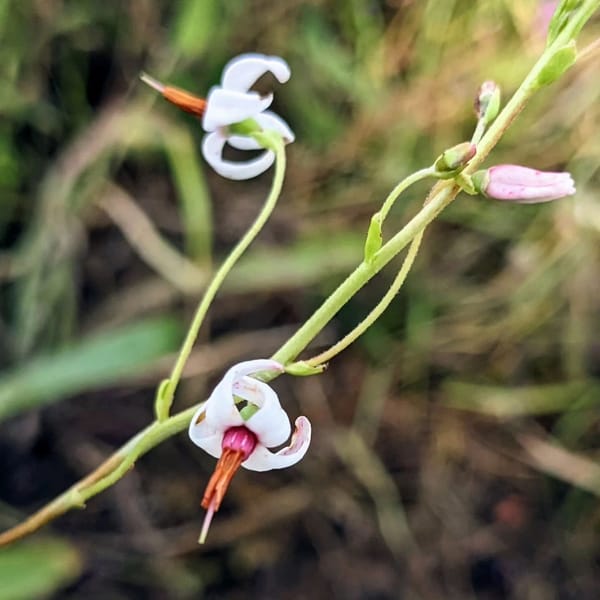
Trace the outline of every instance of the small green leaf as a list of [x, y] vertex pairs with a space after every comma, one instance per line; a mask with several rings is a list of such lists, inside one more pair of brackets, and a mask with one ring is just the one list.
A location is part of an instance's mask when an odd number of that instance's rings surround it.
[[323, 365], [313, 366], [304, 361], [298, 361], [285, 366], [285, 373], [295, 376], [310, 376], [320, 374], [326, 370], [327, 366], [326, 364]]
[[476, 195], [478, 192], [471, 178], [467, 175], [463, 173], [459, 173], [454, 179], [457, 185], [465, 192], [470, 195]]
[[58, 540], [48, 539], [20, 542], [0, 550], [0, 597], [4, 600], [28, 600], [49, 597], [55, 593], [62, 587], [76, 579], [81, 573], [81, 560], [76, 550], [66, 543]]
[[382, 236], [381, 215], [377, 213], [372, 216], [364, 247], [364, 258], [365, 262], [370, 263], [376, 253], [382, 247]]
[[168, 418], [173, 398], [171, 384], [171, 380], [168, 378], [162, 380], [157, 388], [155, 399], [155, 412], [156, 418], [160, 423]]
[[575, 42], [572, 42], [565, 46], [559, 49], [554, 53], [545, 66], [540, 72], [537, 78], [536, 82], [539, 87], [545, 86], [552, 83], [561, 76], [575, 63], [577, 56], [577, 52]]
[[583, 2], [583, 0], [563, 0], [556, 9], [549, 25], [547, 40], [547, 46], [550, 46], [556, 39], [567, 24], [572, 14]]
[[475, 156], [477, 150], [476, 145], [470, 142], [463, 142], [445, 150], [436, 160], [434, 164], [436, 171], [436, 175], [443, 179], [445, 174], [450, 178], [460, 169], [464, 168], [468, 162]]

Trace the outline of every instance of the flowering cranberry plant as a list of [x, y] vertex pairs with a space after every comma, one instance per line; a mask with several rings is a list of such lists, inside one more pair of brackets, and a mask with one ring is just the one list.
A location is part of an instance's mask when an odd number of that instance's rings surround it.
[[[0, 544], [6, 544], [29, 534], [70, 509], [83, 506], [87, 500], [117, 482], [141, 456], [166, 439], [188, 428], [191, 441], [219, 461], [203, 495], [202, 506], [207, 510], [200, 541], [204, 542], [212, 517], [219, 508], [230, 481], [239, 467], [260, 471], [290, 467], [302, 459], [310, 446], [311, 424], [304, 416], [297, 417], [293, 434], [288, 416], [268, 382], [283, 373], [298, 376], [322, 373], [325, 364], [365, 332], [384, 311], [402, 285], [416, 257], [426, 227], [463, 191], [513, 203], [545, 202], [575, 194], [574, 182], [568, 173], [546, 173], [518, 165], [498, 165], [485, 169], [479, 168], [515, 118], [536, 92], [553, 82], [575, 63], [578, 55], [574, 41], [585, 23], [600, 6], [600, 0], [561, 0], [549, 24], [546, 49], [507, 104], [501, 109], [500, 88], [489, 80], [482, 85], [475, 101], [476, 125], [471, 139], [444, 151], [430, 166], [419, 170], [398, 183], [372, 217], [365, 240], [363, 260], [281, 348], [269, 359], [253, 360], [231, 366], [206, 401], [172, 416], [171, 407], [184, 367], [208, 311], [226, 276], [267, 222], [280, 196], [286, 166], [285, 145], [294, 141], [294, 133], [283, 119], [269, 110], [273, 95], [262, 96], [251, 89], [258, 78], [269, 71], [281, 85], [290, 78], [290, 69], [282, 58], [253, 54], [239, 56], [226, 65], [220, 84], [210, 89], [205, 99], [162, 83], [144, 73], [142, 80], [180, 108], [200, 118], [206, 134], [201, 149], [208, 164], [223, 177], [239, 180], [254, 178], [274, 165], [273, 183], [260, 213], [215, 274], [202, 297], [169, 378], [158, 385], [155, 401], [156, 419], [93, 472], [22, 523], [0, 535]], [[298, 361], [298, 356], [358, 290], [359, 290], [410, 243], [405, 259], [389, 289], [363, 321], [331, 347], [313, 357]], [[394, 203], [409, 186], [427, 177], [436, 180], [420, 211], [399, 231], [384, 239], [384, 223]], [[239, 151], [260, 151], [257, 157], [238, 162], [223, 157], [226, 144]], [[269, 449], [289, 442], [288, 446], [274, 453]]]

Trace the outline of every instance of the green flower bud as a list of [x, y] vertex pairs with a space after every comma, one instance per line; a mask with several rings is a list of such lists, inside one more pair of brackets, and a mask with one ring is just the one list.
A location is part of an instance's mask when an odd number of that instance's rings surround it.
[[443, 152], [435, 161], [434, 167], [439, 174], [447, 174], [451, 176], [458, 170], [464, 167], [475, 155], [477, 150], [476, 145], [470, 142], [463, 142]]
[[499, 112], [501, 96], [500, 88], [495, 82], [490, 80], [483, 83], [479, 90], [478, 94], [475, 100], [474, 106], [478, 121], [479, 120], [483, 120], [484, 124], [487, 125], [493, 121]]

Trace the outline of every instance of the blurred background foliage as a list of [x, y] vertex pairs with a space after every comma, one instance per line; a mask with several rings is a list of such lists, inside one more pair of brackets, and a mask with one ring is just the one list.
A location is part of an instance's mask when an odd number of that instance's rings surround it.
[[[244, 184], [223, 180], [206, 168], [199, 153], [200, 123], [162, 102], [137, 80], [140, 70], [201, 95], [219, 79], [223, 64], [240, 52], [255, 51], [286, 57], [294, 73], [288, 85], [276, 87], [276, 109], [296, 131], [283, 197], [271, 222], [227, 281], [188, 366], [177, 402], [179, 409], [201, 400], [232, 360], [270, 355], [360, 259], [368, 220], [395, 182], [472, 134], [472, 98], [482, 81], [495, 78], [508, 98], [543, 48], [542, 4], [536, 0], [250, 0], [130, 0], [126, 2], [27, 0], [0, 3], [0, 188], [0, 286], [0, 421], [0, 522], [7, 528], [72, 484], [151, 420], [154, 385], [168, 372], [183, 331], [211, 271], [253, 218], [269, 186], [270, 174]], [[275, 384], [291, 414], [307, 414], [314, 424], [314, 444], [302, 464], [285, 472], [238, 474], [203, 549], [195, 544], [202, 515], [198, 500], [215, 462], [180, 435], [153, 451], [118, 485], [32, 539], [0, 552], [2, 598], [398, 598], [596, 598], [600, 582], [598, 420], [599, 387], [600, 87], [596, 54], [538, 95], [495, 150], [489, 163], [513, 162], [544, 169], [571, 169], [578, 183], [578, 196], [547, 205], [514, 206], [461, 196], [428, 231], [416, 265], [400, 295], [381, 320], [319, 378], [277, 380]], [[351, 329], [387, 289], [394, 267], [385, 271], [344, 308], [318, 342], [325, 345]], [[390, 215], [388, 232], [396, 231], [417, 209], [427, 190], [425, 183], [411, 190]], [[598, 18], [583, 31], [580, 47], [599, 36]], [[265, 77], [260, 89], [276, 85]]]

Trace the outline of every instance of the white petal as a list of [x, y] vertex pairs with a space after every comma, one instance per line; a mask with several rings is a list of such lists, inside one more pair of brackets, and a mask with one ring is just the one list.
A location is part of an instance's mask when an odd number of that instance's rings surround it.
[[202, 153], [205, 159], [211, 166], [216, 171], [220, 173], [219, 167], [223, 161], [222, 156], [224, 147], [226, 142], [226, 138], [220, 131], [216, 131], [205, 136], [202, 143]]
[[286, 122], [274, 112], [267, 110], [253, 117], [264, 130], [273, 130], [279, 133], [286, 143], [292, 143], [295, 139], [295, 135]]
[[231, 427], [242, 425], [244, 421], [240, 414], [233, 397], [232, 387], [234, 375], [231, 368], [213, 390], [205, 405], [205, 410], [206, 414], [205, 419], [207, 426], [216, 431], [224, 432]]
[[203, 127], [205, 131], [212, 132], [218, 128], [240, 122], [248, 118], [256, 116], [269, 107], [272, 102], [272, 95], [262, 96], [255, 92], [242, 92], [227, 90], [214, 86], [208, 94], [206, 110], [203, 117]]
[[239, 377], [248, 375], [252, 375], [263, 372], [275, 371], [280, 373], [284, 371], [284, 366], [280, 363], [271, 359], [253, 359], [255, 360], [244, 361], [231, 367], [228, 373], [235, 372], [236, 377]]
[[[261, 371], [283, 370], [283, 366], [275, 361], [265, 359], [261, 360], [246, 361], [235, 365], [229, 369], [214, 389], [205, 405], [206, 411], [206, 420], [210, 426], [223, 432], [230, 427], [245, 424], [234, 402], [234, 394], [243, 397], [243, 391], [239, 389], [238, 382], [248, 374], [257, 373]], [[256, 383], [271, 389], [266, 383], [252, 380]], [[252, 398], [244, 398], [252, 401]]]
[[[246, 427], [256, 434], [260, 444], [270, 447], [280, 445], [288, 439], [291, 432], [291, 426], [287, 414], [281, 407], [278, 396], [268, 384], [244, 376], [244, 379], [236, 381], [238, 387], [235, 393], [257, 405], [259, 409], [244, 423]], [[239, 392], [244, 388], [243, 395]]]
[[295, 424], [295, 430], [290, 445], [276, 453], [271, 452], [261, 444], [258, 444], [252, 453], [242, 466], [250, 470], [257, 471], [264, 471], [285, 468], [297, 463], [303, 458], [310, 444], [311, 436], [311, 426], [309, 420], [305, 417], [301, 416], [296, 419]]
[[206, 135], [202, 144], [202, 152], [206, 160], [216, 172], [225, 177], [234, 180], [243, 180], [252, 178], [266, 171], [273, 163], [275, 159], [275, 154], [271, 151], [266, 151], [254, 159], [247, 161], [234, 162], [222, 158], [223, 148], [227, 139], [218, 131]]
[[[235, 135], [231, 135], [227, 137], [227, 143], [234, 148], [240, 150], [259, 150], [263, 148], [254, 138], [247, 136]], [[252, 118], [256, 119], [256, 116]]]
[[[277, 393], [266, 383], [248, 376], [263, 371], [283, 371], [283, 366], [275, 361], [267, 360], [254, 360], [241, 363], [231, 368], [217, 387], [227, 387], [230, 397], [234, 395], [254, 404], [260, 408], [243, 424], [257, 436], [259, 443], [269, 447], [281, 444], [287, 440], [291, 432], [291, 428], [288, 416], [281, 407]], [[210, 417], [212, 423], [213, 414], [211, 412]]]
[[201, 448], [215, 458], [220, 458], [222, 451], [222, 441], [224, 432], [217, 430], [206, 421], [205, 413], [206, 403], [195, 412], [195, 413], [190, 423], [188, 431], [189, 436], [193, 443]]
[[259, 54], [243, 54], [230, 61], [225, 67], [222, 79], [222, 87], [229, 90], [245, 92], [264, 74], [270, 71], [280, 83], [284, 83], [289, 80], [291, 73], [288, 64], [282, 59], [278, 57]]

